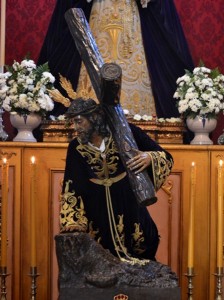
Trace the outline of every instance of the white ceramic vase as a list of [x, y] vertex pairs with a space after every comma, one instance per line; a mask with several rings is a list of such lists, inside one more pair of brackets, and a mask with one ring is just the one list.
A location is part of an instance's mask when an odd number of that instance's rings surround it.
[[17, 135], [14, 137], [13, 141], [22, 142], [37, 142], [37, 141], [33, 134], [33, 130], [39, 126], [41, 122], [41, 116], [37, 114], [33, 113], [26, 115], [10, 114], [10, 121], [13, 127], [15, 127], [18, 131]]
[[215, 119], [210, 119], [200, 116], [198, 116], [193, 119], [188, 117], [186, 120], [187, 127], [194, 133], [194, 137], [192, 141], [189, 143], [191, 144], [208, 145], [213, 144], [213, 141], [210, 139], [209, 134], [215, 129], [217, 124], [217, 120], [214, 118]]

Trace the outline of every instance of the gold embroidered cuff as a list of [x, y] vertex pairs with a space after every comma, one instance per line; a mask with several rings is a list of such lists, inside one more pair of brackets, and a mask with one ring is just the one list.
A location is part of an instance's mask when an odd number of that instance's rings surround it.
[[150, 155], [152, 162], [152, 168], [154, 185], [157, 192], [159, 189], [165, 181], [169, 175], [174, 161], [167, 159], [166, 154], [164, 151], [152, 151], [150, 152], [147, 152], [149, 156]]

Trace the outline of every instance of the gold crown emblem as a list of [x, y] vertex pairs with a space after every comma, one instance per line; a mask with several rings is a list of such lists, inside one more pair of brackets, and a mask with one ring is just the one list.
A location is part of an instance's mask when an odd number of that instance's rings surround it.
[[128, 300], [128, 296], [123, 294], [119, 294], [113, 297], [115, 298], [112, 299], [117, 300]]

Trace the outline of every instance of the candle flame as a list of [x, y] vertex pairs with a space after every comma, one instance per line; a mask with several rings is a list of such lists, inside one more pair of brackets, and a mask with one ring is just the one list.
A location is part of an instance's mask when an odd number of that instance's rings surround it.
[[35, 156], [32, 156], [31, 159], [31, 163], [34, 164], [35, 164], [35, 159], [36, 161]]
[[192, 166], [195, 166], [195, 162], [192, 162]]
[[223, 160], [220, 160], [219, 163], [219, 164], [221, 168], [223, 164]]
[[6, 164], [7, 163], [7, 159], [5, 158], [3, 158], [3, 163]]

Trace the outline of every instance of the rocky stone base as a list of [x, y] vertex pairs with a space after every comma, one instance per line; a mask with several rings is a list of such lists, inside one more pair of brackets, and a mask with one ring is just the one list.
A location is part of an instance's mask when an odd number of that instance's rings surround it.
[[178, 284], [178, 279], [175, 273], [171, 271], [170, 267], [155, 261], [149, 261], [144, 264], [137, 263], [133, 264], [125, 261], [121, 261], [106, 250], [86, 233], [76, 233], [59, 234], [55, 237], [56, 243], [56, 251], [59, 269], [59, 280], [58, 278], [59, 288], [60, 300], [71, 300], [75, 299], [80, 300], [113, 300], [115, 296], [121, 293], [129, 296], [123, 300], [145, 300], [149, 299], [164, 300], [173, 300], [180, 299], [180, 290]]

